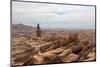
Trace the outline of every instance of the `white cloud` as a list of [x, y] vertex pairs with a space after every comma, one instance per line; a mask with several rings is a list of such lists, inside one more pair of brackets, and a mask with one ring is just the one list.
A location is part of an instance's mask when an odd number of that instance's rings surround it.
[[37, 23], [44, 24], [59, 24], [74, 23], [88, 23], [93, 24], [91, 23], [95, 24], [95, 7], [91, 6], [93, 7], [89, 6], [83, 6], [69, 5], [65, 5], [53, 4], [35, 3], [19, 2], [13, 2], [12, 5], [13, 6], [12, 10], [13, 14], [12, 12], [13, 16], [12, 17], [13, 23], [21, 23], [28, 24], [32, 25], [33, 23], [33, 25]]

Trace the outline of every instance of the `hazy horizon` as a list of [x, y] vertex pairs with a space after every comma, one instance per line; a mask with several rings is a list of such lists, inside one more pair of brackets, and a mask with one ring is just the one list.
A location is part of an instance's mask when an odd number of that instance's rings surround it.
[[95, 29], [95, 7], [91, 6], [82, 6], [70, 5], [66, 5], [52, 4], [36, 3], [20, 2], [12, 2], [12, 23], [15, 24], [23, 24], [31, 26], [35, 27], [33, 26], [37, 26], [35, 25], [40, 24], [41, 28], [65, 28], [72, 29], [76, 28], [85, 29]]

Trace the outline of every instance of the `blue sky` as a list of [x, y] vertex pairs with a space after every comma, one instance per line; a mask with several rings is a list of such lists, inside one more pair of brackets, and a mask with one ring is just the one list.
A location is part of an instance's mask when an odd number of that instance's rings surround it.
[[94, 30], [95, 26], [95, 7], [91, 6], [81, 6], [71, 5], [67, 5], [51, 4], [36, 3], [20, 2], [13, 2], [12, 5], [12, 22], [13, 24], [17, 24], [21, 23], [26, 25], [37, 26], [35, 25], [39, 23], [42, 28], [69, 28], [67, 29], [71, 28], [69, 29], [78, 28], [86, 29], [93, 28]]

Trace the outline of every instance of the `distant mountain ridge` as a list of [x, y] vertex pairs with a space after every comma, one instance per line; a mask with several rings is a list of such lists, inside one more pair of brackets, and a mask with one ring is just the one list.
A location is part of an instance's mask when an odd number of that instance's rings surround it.
[[22, 24], [12, 24], [12, 30], [15, 31], [31, 31], [37, 28], [30, 26]]
[[22, 24], [12, 24], [12, 36], [15, 37], [21, 37], [22, 35], [22, 37], [26, 36], [30, 36], [34, 34], [33, 33], [36, 31], [36, 27], [34, 27]]

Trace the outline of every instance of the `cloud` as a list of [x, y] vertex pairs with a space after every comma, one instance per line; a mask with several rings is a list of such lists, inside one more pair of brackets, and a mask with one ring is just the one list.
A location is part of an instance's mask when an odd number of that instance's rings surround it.
[[75, 25], [83, 23], [88, 24], [86, 23], [95, 24], [95, 7], [87, 6], [82, 6], [70, 5], [66, 5], [52, 4], [36, 3], [20, 2], [13, 2], [12, 5], [13, 6], [12, 11], [12, 17], [13, 23], [21, 23], [29, 25], [33, 25], [38, 23], [46, 25], [44, 24], [51, 24], [51, 27], [54, 23], [55, 24], [57, 25], [58, 23], [58, 27], [61, 23], [62, 24], [64, 25], [70, 23], [74, 24], [72, 23], [78, 23]]

